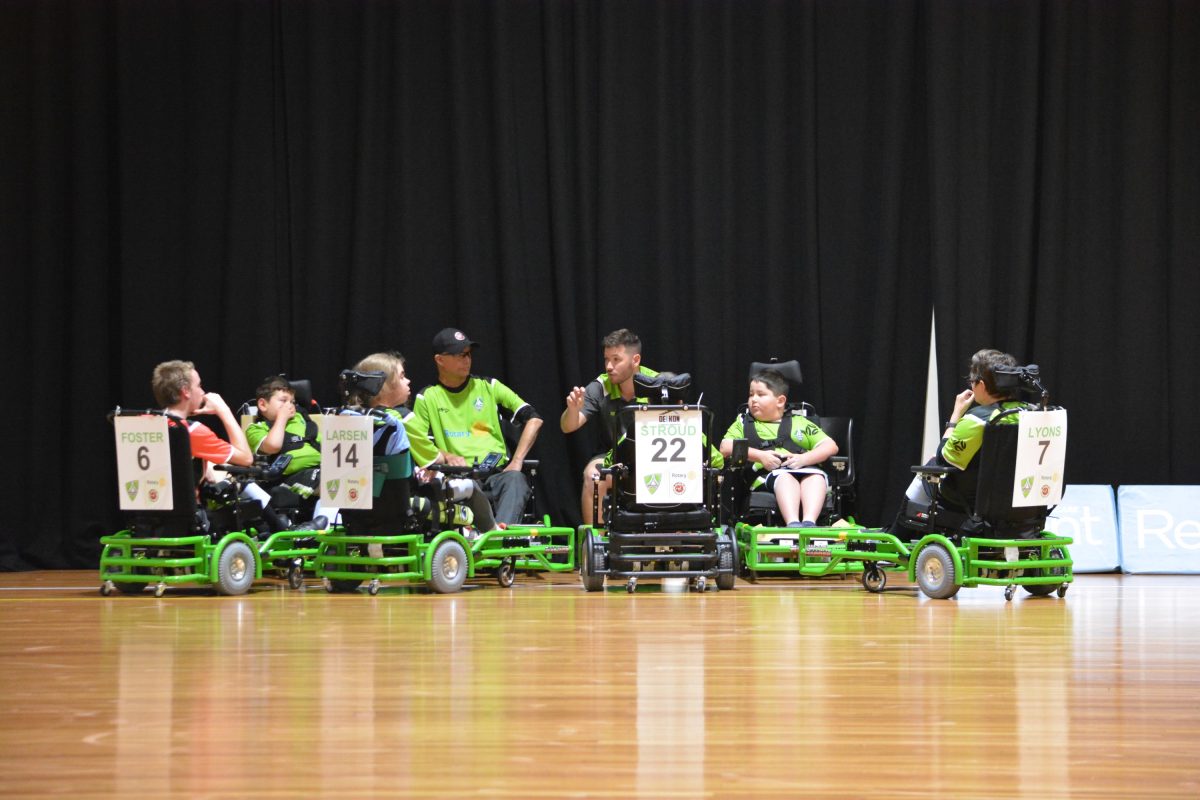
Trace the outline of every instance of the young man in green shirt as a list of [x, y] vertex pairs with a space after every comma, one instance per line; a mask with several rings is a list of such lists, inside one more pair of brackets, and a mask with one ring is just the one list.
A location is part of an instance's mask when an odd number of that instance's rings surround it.
[[[519, 524], [530, 492], [528, 481], [522, 470], [523, 463], [536, 439], [543, 422], [536, 410], [506, 385], [496, 379], [477, 376], [471, 373], [474, 348], [479, 345], [456, 328], [445, 328], [433, 338], [433, 352], [439, 380], [416, 395], [413, 407], [413, 416], [408, 427], [410, 437], [431, 438], [445, 464], [461, 466], [483, 462], [490, 454], [498, 457], [497, 470], [483, 481], [483, 487], [492, 505], [496, 522], [507, 524]], [[500, 424], [501, 408], [522, 431], [510, 458]], [[423, 468], [433, 461], [418, 461]]]

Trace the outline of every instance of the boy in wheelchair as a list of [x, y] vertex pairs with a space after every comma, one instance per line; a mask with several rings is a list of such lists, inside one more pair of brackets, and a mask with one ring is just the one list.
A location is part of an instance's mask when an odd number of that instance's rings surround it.
[[258, 420], [247, 427], [245, 432], [249, 445], [259, 460], [271, 461], [273, 467], [282, 460], [281, 477], [259, 499], [263, 506], [263, 514], [273, 531], [291, 529], [322, 529], [328, 521], [325, 517], [315, 515], [320, 489], [320, 438], [317, 425], [305, 411], [297, 407], [296, 389], [284, 376], [271, 376], [256, 389]]
[[[983, 349], [973, 355], [969, 363], [968, 388], [955, 396], [953, 409], [934, 457], [923, 468], [913, 468], [917, 475], [910, 485], [890, 531], [901, 538], [918, 538], [933, 527], [951, 533], [981, 534], [977, 517], [981, 465], [978, 456], [988, 427], [1016, 425], [1018, 418], [1017, 411], [1032, 408], [1029, 404], [1019, 399], [1019, 386], [1016, 380], [1007, 379], [1019, 368], [1015, 356], [993, 349]], [[1041, 531], [1042, 512], [1035, 521], [1030, 519], [1025, 536], [1035, 536]], [[998, 491], [1009, 492], [1012, 486], [1000, 486]]]
[[781, 372], [769, 368], [755, 372], [750, 379], [747, 411], [734, 420], [725, 433], [719, 450], [727, 460], [733, 455], [734, 441], [744, 439], [748, 442], [747, 459], [751, 463], [750, 490], [772, 493], [785, 527], [813, 527], [826, 502], [828, 482], [825, 472], [818, 466], [838, 453], [838, 445], [821, 428], [805, 416], [791, 411], [786, 400], [790, 384]]

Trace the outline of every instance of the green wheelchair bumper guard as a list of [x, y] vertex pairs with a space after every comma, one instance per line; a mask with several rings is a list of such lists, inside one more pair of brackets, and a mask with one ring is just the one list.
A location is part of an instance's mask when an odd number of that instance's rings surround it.
[[[576, 564], [575, 530], [566, 527], [515, 525], [503, 530], [497, 530], [481, 534], [472, 541], [468, 550], [478, 569], [497, 568], [505, 559], [512, 559], [515, 569], [558, 572], [574, 571]], [[506, 544], [505, 539], [535, 538], [548, 539], [549, 543]], [[556, 555], [566, 555], [566, 561], [557, 562], [550, 559]]]
[[[956, 584], [965, 587], [981, 585], [1055, 585], [1073, 582], [1073, 563], [1067, 547], [1073, 543], [1073, 538], [1044, 531], [1041, 537], [1034, 539], [1001, 539], [964, 537], [961, 545], [956, 545], [942, 534], [931, 534], [923, 537], [912, 549], [907, 568], [909, 580], [916, 581], [917, 563], [920, 552], [930, 545], [941, 545], [948, 553], [954, 565]], [[1012, 561], [1006, 560], [980, 559], [978, 555], [981, 548], [992, 550], [1015, 548], [1019, 550], [1040, 549], [1043, 555], [1038, 558], [1020, 558]], [[981, 575], [980, 570], [1004, 571], [1010, 574], [996, 577]], [[1050, 550], [1058, 550], [1063, 554], [1058, 558], [1049, 557]], [[1043, 575], [1022, 574], [1031, 570], [1041, 570]], [[1051, 570], [1060, 570], [1055, 575]]]
[[[255, 579], [262, 578], [262, 563], [255, 540], [243, 532], [230, 532], [214, 543], [205, 535], [165, 538], [134, 537], [131, 531], [126, 530], [100, 539], [104, 547], [100, 561], [100, 580], [122, 583], [178, 585], [185, 584], [210, 584], [215, 582], [221, 553], [233, 542], [244, 542], [249, 548], [255, 561]], [[133, 553], [135, 549], [154, 549], [171, 551], [169, 556], [148, 555], [143, 552]], [[181, 574], [157, 574], [154, 570], [182, 570]], [[192, 554], [185, 556], [179, 553], [192, 548]]]
[[[468, 578], [474, 575], [476, 565], [470, 542], [456, 530], [442, 531], [427, 542], [424, 535], [419, 533], [392, 535], [349, 535], [344, 533], [344, 528], [336, 527], [317, 535], [318, 551], [315, 561], [315, 570], [317, 577], [339, 580], [377, 580], [381, 583], [422, 580], [428, 582], [432, 576], [432, 560], [435, 551], [440, 544], [448, 539], [457, 541], [466, 553]], [[373, 543], [389, 548], [406, 546], [407, 552], [403, 555], [389, 555], [377, 558], [369, 555], [347, 553], [350, 545], [372, 545]]]

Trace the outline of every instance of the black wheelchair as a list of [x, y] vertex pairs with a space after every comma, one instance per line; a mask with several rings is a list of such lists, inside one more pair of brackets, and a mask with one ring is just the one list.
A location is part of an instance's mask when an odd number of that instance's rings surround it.
[[[614, 450], [613, 464], [600, 470], [601, 475], [612, 477], [613, 487], [606, 497], [606, 528], [583, 525], [578, 530], [582, 586], [589, 592], [602, 591], [607, 578], [624, 579], [627, 592], [635, 592], [640, 579], [685, 578], [693, 590], [704, 591], [712, 579], [718, 589], [734, 589], [738, 551], [731, 531], [717, 523], [719, 509], [717, 471], [710, 463], [712, 413], [707, 407], [684, 403], [691, 381], [688, 374], [673, 376], [635, 376], [639, 388], [660, 399], [660, 404], [628, 406], [621, 411], [624, 436]], [[683, 418], [680, 412], [688, 412], [688, 419], [701, 419], [701, 429], [682, 431], [680, 437], [639, 439], [637, 415], [644, 412], [665, 426]], [[684, 450], [684, 435], [700, 440], [701, 456], [692, 475], [691, 466], [679, 468], [689, 472], [672, 472], [672, 459]], [[654, 448], [652, 460], [665, 465], [663, 470], [645, 474], [638, 473], [637, 447]], [[672, 499], [672, 494], [685, 494], [689, 480], [700, 482], [702, 500], [681, 502]], [[639, 485], [655, 493], [662, 500], [639, 498]], [[599, 504], [598, 489], [594, 490], [594, 503]]]

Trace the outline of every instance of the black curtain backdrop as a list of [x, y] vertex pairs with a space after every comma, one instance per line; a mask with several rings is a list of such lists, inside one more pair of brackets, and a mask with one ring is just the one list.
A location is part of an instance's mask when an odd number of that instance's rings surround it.
[[823, 412], [856, 417], [862, 522], [888, 519], [919, 455], [930, 315], [936, 308], [943, 417], [974, 350], [992, 345], [1041, 364], [1057, 401], [1071, 409], [1069, 480], [1085, 483], [1199, 483], [1195, 306], [1200, 285], [1200, 2], [1028, 2], [510, 1], [8, 0], [0, 5], [0, 250], [3, 268], [7, 442], [0, 567], [94, 566], [101, 534], [119, 523], [112, 436], [104, 414], [115, 405], [150, 406], [150, 370], [169, 357], [195, 360], [206, 385], [237, 406], [271, 372], [313, 379], [319, 400], [333, 404], [336, 372], [376, 349], [401, 349], [418, 386], [434, 379], [429, 341], [438, 328], [458, 324], [482, 342], [475, 369], [505, 379], [548, 418], [536, 451], [544, 463], [542, 496], [557, 521], [576, 523], [579, 470], [593, 447], [587, 432], [564, 438], [555, 426], [567, 389], [600, 373], [600, 337], [622, 325], [641, 333], [649, 366], [694, 373], [722, 433], [744, 396], [750, 360], [798, 357], [807, 375], [803, 395]]

